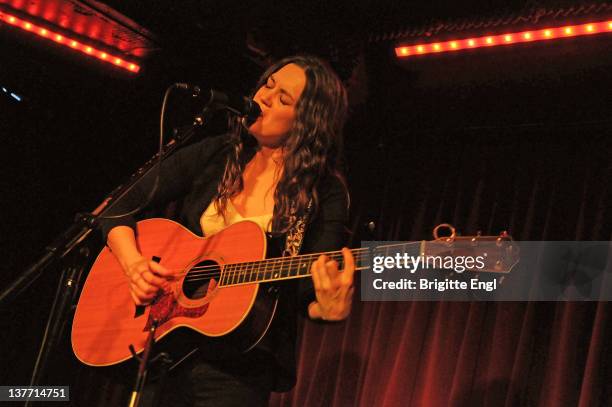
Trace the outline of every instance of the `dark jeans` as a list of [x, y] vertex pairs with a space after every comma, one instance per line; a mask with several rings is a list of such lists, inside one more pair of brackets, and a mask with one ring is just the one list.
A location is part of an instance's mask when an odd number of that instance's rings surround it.
[[210, 406], [219, 407], [249, 406], [256, 407], [267, 406], [274, 381], [273, 361], [266, 357], [260, 358], [245, 357], [229, 361], [219, 361], [211, 362], [198, 359], [185, 363], [169, 373], [164, 383], [151, 383], [146, 396], [148, 400], [141, 405], [155, 407], [151, 388], [159, 389], [161, 402], [158, 406], [169, 407], [206, 407]]

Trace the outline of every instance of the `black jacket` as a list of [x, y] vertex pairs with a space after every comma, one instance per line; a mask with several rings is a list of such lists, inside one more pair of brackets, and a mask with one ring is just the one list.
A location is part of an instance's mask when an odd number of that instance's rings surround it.
[[[148, 207], [159, 207], [178, 200], [178, 221], [197, 235], [203, 235], [200, 223], [201, 215], [215, 197], [218, 184], [221, 180], [229, 152], [228, 135], [209, 138], [181, 149], [163, 162], [160, 172], [160, 180], [157, 191]], [[271, 336], [268, 342], [274, 344], [271, 352], [280, 369], [275, 390], [288, 390], [295, 384], [295, 348], [297, 312], [307, 315], [307, 305], [315, 299], [312, 281], [308, 278], [301, 278], [298, 283], [291, 279], [291, 284], [284, 284], [280, 295], [278, 312], [267, 336]], [[341, 182], [334, 176], [320, 182], [319, 193], [320, 200], [318, 209], [308, 224], [304, 238], [301, 253], [312, 253], [339, 250], [346, 241], [345, 225], [348, 217], [348, 204], [346, 191]], [[121, 203], [112, 208], [111, 214], [126, 213], [145, 201], [154, 183], [155, 171], [154, 171], [129, 193]], [[108, 233], [115, 226], [126, 225], [136, 229], [135, 219], [129, 216], [117, 219], [103, 220], [101, 225], [105, 241]]]

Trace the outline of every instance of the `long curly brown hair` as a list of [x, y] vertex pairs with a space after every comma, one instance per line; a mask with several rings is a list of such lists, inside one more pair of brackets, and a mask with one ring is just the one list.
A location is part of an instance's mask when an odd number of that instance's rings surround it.
[[[283, 170], [275, 191], [272, 231], [276, 233], [286, 233], [297, 219], [309, 213], [309, 201], [313, 200], [308, 218], [313, 219], [319, 207], [319, 195], [317, 190], [321, 181], [329, 176], [338, 178], [347, 192], [346, 183], [342, 171], [342, 156], [343, 150], [342, 133], [347, 111], [347, 97], [345, 88], [339, 78], [327, 63], [316, 57], [300, 55], [282, 59], [271, 66], [261, 76], [253, 93], [266, 83], [269, 76], [288, 64], [293, 63], [301, 67], [306, 75], [306, 84], [301, 96], [296, 104], [296, 114], [294, 122], [283, 147]], [[230, 143], [233, 145], [218, 192], [215, 204], [218, 211], [224, 215], [228, 200], [243, 190], [242, 172], [258, 148], [255, 138], [246, 131], [239, 121], [235, 120], [232, 124]]]

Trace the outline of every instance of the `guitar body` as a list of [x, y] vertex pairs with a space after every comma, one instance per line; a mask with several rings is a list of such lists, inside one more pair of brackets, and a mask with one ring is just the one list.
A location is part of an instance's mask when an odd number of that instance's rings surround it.
[[274, 315], [277, 301], [275, 291], [256, 283], [227, 287], [218, 287], [219, 275], [224, 264], [257, 261], [265, 258], [267, 249], [266, 235], [256, 223], [249, 221], [239, 222], [210, 237], [198, 237], [178, 223], [164, 219], [148, 219], [138, 223], [137, 245], [144, 256], [155, 260], [168, 269], [177, 273], [169, 291], [164, 291], [148, 306], [136, 306], [130, 294], [128, 281], [119, 263], [108, 247], [104, 248], [96, 260], [84, 285], [75, 314], [72, 329], [72, 342], [74, 353], [83, 363], [94, 366], [107, 366], [132, 358], [128, 345], [132, 344], [138, 354], [144, 349], [149, 330], [154, 320], [158, 321], [155, 339], [159, 340], [178, 328], [188, 328], [209, 338], [211, 346], [222, 341], [226, 345], [241, 351], [249, 350], [263, 338]]

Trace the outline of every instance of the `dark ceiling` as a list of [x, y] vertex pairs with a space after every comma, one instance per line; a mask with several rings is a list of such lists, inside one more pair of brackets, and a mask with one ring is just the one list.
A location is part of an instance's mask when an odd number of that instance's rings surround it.
[[[188, 0], [179, 2], [167, 0], [149, 2], [145, 8], [141, 2], [127, 2], [119, 0], [108, 0], [104, 3], [156, 34], [160, 52], [170, 52], [178, 61], [186, 59], [205, 64], [212, 59], [218, 59], [222, 62], [238, 57], [246, 57], [262, 65], [275, 58], [300, 52], [314, 53], [330, 59], [342, 77], [348, 77], [354, 67], [356, 56], [371, 42], [384, 42], [391, 48], [396, 40], [417, 33], [421, 38], [450, 24], [463, 29], [472, 25], [488, 27], [492, 23], [507, 20], [516, 25], [530, 17], [532, 23], [557, 19], [575, 19], [577, 14], [593, 14], [593, 7], [604, 5], [611, 6], [604, 1], [530, 0], [472, 0], [457, 2], [442, 0], [420, 1], [383, 0], [287, 1], [205, 1]], [[94, 0], [84, 2], [95, 5]]]
[[0, 0], [0, 5], [30, 15], [120, 50], [125, 54], [145, 61], [144, 68], [158, 75], [173, 72], [188, 79], [200, 74], [215, 81], [215, 71], [221, 68], [228, 73], [237, 73], [251, 62], [261, 68], [274, 59], [299, 52], [317, 54], [330, 60], [342, 78], [349, 78], [357, 65], [358, 59], [368, 45], [375, 43], [388, 47], [390, 55], [393, 45], [401, 40], [468, 31], [472, 29], [494, 31], [496, 26], [511, 24], [516, 27], [527, 22], [533, 26], [548, 21], [576, 21], [581, 18], [612, 12], [612, 5], [604, 1], [530, 0], [505, 1], [501, 0], [475, 0], [452, 2], [442, 0], [420, 1], [367, 0], [305, 1], [227, 1], [193, 0], [178, 1], [164, 0], [145, 2], [114, 0]]

